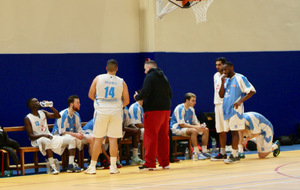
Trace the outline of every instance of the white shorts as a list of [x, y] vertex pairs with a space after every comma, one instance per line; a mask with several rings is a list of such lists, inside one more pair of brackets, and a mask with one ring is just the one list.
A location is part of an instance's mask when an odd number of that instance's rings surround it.
[[266, 142], [264, 135], [260, 135], [254, 139], [256, 139], [257, 148], [257, 151], [260, 153], [267, 153], [272, 152], [273, 139], [273, 135], [269, 135], [267, 133], [267, 136], [269, 136], [269, 140], [268, 138]]
[[230, 131], [229, 130], [229, 127], [225, 128], [224, 120], [223, 111], [223, 105], [221, 104], [216, 104], [215, 107], [215, 126], [217, 133], [226, 132]]
[[244, 118], [242, 119], [238, 119], [240, 118], [236, 115], [238, 114], [236, 114], [229, 119], [224, 121], [224, 125], [226, 130], [227, 128], [231, 130], [232, 131], [236, 131], [245, 129], [245, 123]]
[[[189, 137], [191, 136], [187, 134], [187, 130], [190, 128], [181, 128], [179, 129], [175, 128], [170, 129], [173, 131], [171, 132], [178, 136], [185, 136]], [[198, 134], [202, 135], [204, 133], [202, 132], [198, 132]]]
[[108, 137], [117, 138], [122, 138], [122, 123], [123, 121], [122, 112], [118, 113], [120, 114], [109, 115], [111, 114], [99, 114], [96, 110], [94, 121], [95, 119], [95, 122], [93, 130], [93, 134], [95, 138], [102, 138], [106, 136]]
[[140, 140], [143, 140], [144, 134], [144, 128], [140, 128], [141, 134]]

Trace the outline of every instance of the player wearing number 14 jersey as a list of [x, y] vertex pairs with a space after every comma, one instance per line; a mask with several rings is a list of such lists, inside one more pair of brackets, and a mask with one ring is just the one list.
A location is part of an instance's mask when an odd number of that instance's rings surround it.
[[116, 164], [118, 152], [118, 146], [117, 139], [122, 137], [122, 126], [123, 116], [122, 111], [123, 107], [129, 104], [129, 95], [127, 86], [123, 79], [116, 76], [116, 73], [118, 69], [118, 64], [116, 60], [111, 59], [107, 63], [106, 69], [108, 74], [102, 74], [97, 76], [93, 81], [90, 88], [89, 93], [89, 98], [94, 101], [94, 106], [95, 110], [94, 115], [94, 123], [93, 134], [95, 138], [92, 154], [91, 162], [88, 168], [85, 172], [87, 174], [96, 174], [96, 165], [98, 157], [101, 152], [101, 146], [106, 135], [109, 139], [111, 160], [110, 171], [111, 174], [119, 173]]

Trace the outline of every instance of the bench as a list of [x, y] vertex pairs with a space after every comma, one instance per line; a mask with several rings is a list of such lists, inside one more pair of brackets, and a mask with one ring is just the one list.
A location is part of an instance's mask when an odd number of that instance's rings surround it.
[[182, 136], [172, 136], [172, 141], [174, 141], [173, 146], [174, 144], [173, 149], [173, 156], [185, 155], [184, 154], [186, 153], [184, 152], [178, 152], [177, 149], [177, 141], [181, 140], [185, 140], [188, 141], [189, 156], [190, 160], [192, 156], [191, 144], [191, 140], [190, 137]]

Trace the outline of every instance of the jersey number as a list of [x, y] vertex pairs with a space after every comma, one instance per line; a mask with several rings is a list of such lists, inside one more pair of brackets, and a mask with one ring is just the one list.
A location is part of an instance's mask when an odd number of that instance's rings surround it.
[[105, 89], [105, 98], [107, 98], [109, 94], [113, 99], [115, 95], [115, 94], [114, 90], [115, 92], [115, 87], [110, 87], [110, 89], [108, 85]]

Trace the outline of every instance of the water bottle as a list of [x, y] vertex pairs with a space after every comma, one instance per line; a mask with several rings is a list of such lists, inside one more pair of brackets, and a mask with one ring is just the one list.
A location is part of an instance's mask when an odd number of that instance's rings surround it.
[[212, 138], [212, 153], [216, 153], [217, 152], [216, 147], [216, 143], [217, 145], [216, 140], [215, 138]]
[[5, 170], [4, 172], [4, 176], [7, 177], [11, 177], [13, 173], [13, 171], [11, 170]]
[[42, 101], [44, 102], [40, 102], [40, 105], [43, 107], [53, 107], [53, 102], [51, 101]]
[[189, 151], [188, 147], [186, 147], [185, 152], [185, 160], [188, 160], [189, 158]]
[[58, 172], [60, 173], [60, 164], [58, 160], [56, 159], [54, 159], [54, 163]]

